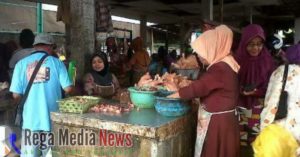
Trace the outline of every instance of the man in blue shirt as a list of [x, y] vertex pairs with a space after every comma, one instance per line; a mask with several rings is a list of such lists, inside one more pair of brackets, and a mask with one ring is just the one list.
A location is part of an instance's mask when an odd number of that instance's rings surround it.
[[12, 92], [15, 99], [20, 100], [25, 91], [31, 76], [36, 66], [39, 61], [45, 54], [49, 54], [42, 64], [34, 80], [31, 88], [23, 108], [23, 116], [21, 154], [22, 157], [24, 156], [37, 157], [39, 152], [41, 151], [43, 156], [51, 156], [51, 151], [50, 147], [44, 148], [40, 150], [39, 146], [34, 146], [32, 142], [26, 141], [30, 131], [32, 137], [34, 133], [49, 132], [51, 131], [50, 112], [58, 111], [58, 105], [56, 101], [62, 98], [61, 86], [67, 94], [71, 92], [72, 88], [72, 84], [69, 78], [66, 68], [62, 62], [53, 56], [53, 44], [54, 44], [52, 36], [45, 34], [38, 34], [35, 38], [34, 44], [35, 52], [19, 61], [16, 65], [14, 71], [11, 85], [10, 90]]

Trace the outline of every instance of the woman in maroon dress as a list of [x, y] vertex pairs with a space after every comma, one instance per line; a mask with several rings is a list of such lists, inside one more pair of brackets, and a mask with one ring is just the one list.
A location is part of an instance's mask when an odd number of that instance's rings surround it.
[[198, 114], [197, 137], [195, 151], [195, 157], [239, 157], [239, 133], [238, 120], [235, 111], [237, 104], [239, 94], [237, 73], [239, 69], [239, 66], [232, 56], [231, 53], [231, 48], [233, 37], [232, 31], [226, 25], [222, 25], [205, 32], [191, 44], [193, 49], [195, 50], [202, 62], [208, 65], [207, 72], [202, 75], [199, 79], [195, 81], [189, 86], [179, 89], [173, 83], [165, 83], [168, 89], [178, 91], [170, 96], [170, 97], [186, 99], [200, 98], [202, 104], [199, 108]]
[[236, 59], [240, 65], [240, 70], [238, 76], [240, 88], [240, 94], [239, 101], [238, 105], [247, 109], [245, 113], [245, 117], [242, 115], [242, 124], [246, 123], [245, 129], [248, 133], [247, 139], [247, 143], [250, 144], [255, 138], [260, 129], [259, 130], [260, 114], [264, 106], [263, 104], [264, 100], [263, 100], [266, 92], [270, 76], [275, 68], [274, 62], [270, 53], [267, 49], [264, 43], [265, 41], [265, 36], [264, 31], [260, 25], [255, 24], [251, 24], [244, 28], [242, 32], [242, 35], [236, 55]]

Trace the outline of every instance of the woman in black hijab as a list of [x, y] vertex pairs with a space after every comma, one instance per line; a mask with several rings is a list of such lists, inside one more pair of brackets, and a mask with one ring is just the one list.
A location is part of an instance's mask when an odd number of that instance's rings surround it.
[[119, 83], [117, 79], [114, 74], [112, 74], [109, 70], [109, 65], [106, 54], [102, 52], [98, 53], [94, 53], [91, 58], [90, 63], [91, 67], [91, 71], [85, 75], [84, 80], [84, 88], [85, 92], [89, 95], [95, 95], [103, 97], [110, 97], [116, 94], [118, 89], [119, 89]]

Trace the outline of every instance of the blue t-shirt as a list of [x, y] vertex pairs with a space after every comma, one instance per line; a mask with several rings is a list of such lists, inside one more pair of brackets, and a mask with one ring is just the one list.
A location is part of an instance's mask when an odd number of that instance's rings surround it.
[[[62, 98], [61, 87], [65, 88], [72, 85], [68, 75], [65, 65], [61, 61], [56, 58], [52, 56], [48, 56], [44, 61], [40, 68], [32, 85], [29, 93], [23, 108], [23, 129], [29, 129], [33, 131], [43, 130], [46, 131], [50, 131], [51, 129], [50, 112], [58, 111], [58, 105], [56, 101]], [[10, 89], [11, 92], [23, 95], [25, 92], [27, 85], [36, 65], [41, 58], [45, 55], [45, 52], [36, 52], [31, 55], [20, 60], [16, 65], [14, 70], [13, 75], [12, 81]]]

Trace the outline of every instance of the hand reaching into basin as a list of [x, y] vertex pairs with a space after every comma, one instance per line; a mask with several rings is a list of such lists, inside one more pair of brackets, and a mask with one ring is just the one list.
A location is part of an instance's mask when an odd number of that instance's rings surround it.
[[145, 86], [155, 87], [156, 86], [160, 84], [161, 84], [161, 82], [157, 80], [153, 80], [148, 72], [146, 74], [142, 76], [137, 85], [140, 87]]

